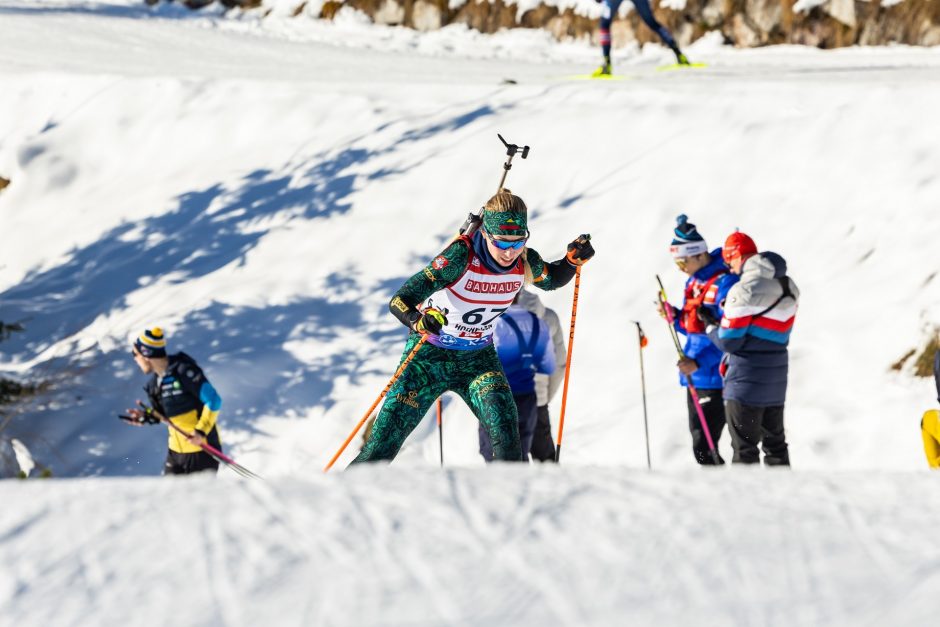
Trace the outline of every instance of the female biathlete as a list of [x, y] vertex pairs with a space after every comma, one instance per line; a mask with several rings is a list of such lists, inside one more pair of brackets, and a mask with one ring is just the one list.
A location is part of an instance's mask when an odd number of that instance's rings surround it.
[[470, 236], [462, 235], [398, 290], [390, 302], [390, 312], [411, 330], [403, 355], [408, 355], [424, 333], [429, 337], [388, 393], [370, 437], [353, 463], [394, 459], [405, 440], [437, 398], [446, 391], [456, 392], [470, 407], [491, 438], [494, 460], [522, 461], [517, 412], [513, 396], [491, 340], [496, 319], [509, 307], [518, 291], [528, 282], [544, 290], [554, 290], [570, 282], [577, 267], [595, 255], [589, 236], [582, 235], [568, 246], [566, 258], [547, 264], [535, 250], [528, 248], [527, 207], [521, 198], [504, 189], [491, 198], [483, 208], [482, 227]]

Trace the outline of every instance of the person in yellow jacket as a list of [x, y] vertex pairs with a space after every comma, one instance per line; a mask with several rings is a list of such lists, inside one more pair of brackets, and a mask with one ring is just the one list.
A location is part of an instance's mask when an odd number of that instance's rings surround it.
[[[144, 374], [153, 374], [144, 388], [153, 408], [182, 430], [193, 435], [188, 438], [168, 426], [168, 452], [163, 471], [164, 475], [187, 474], [204, 471], [218, 471], [219, 462], [203, 450], [201, 445], [207, 444], [222, 451], [217, 421], [222, 399], [193, 358], [182, 352], [168, 355], [165, 334], [158, 326], [146, 330], [133, 342], [132, 351], [135, 362]], [[126, 414], [137, 424], [156, 422], [150, 418], [146, 410], [129, 409]]]
[[[935, 409], [926, 411], [922, 419], [921, 425], [924, 448], [928, 463], [931, 468], [940, 468], [940, 411]], [[940, 349], [935, 353], [934, 364], [934, 373], [938, 395], [938, 402], [940, 402]]]

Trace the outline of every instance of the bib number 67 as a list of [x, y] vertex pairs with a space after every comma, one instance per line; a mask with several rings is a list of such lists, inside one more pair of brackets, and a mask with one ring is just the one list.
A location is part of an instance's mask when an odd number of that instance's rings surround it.
[[[482, 307], [468, 311], [462, 316], [462, 320], [465, 324], [474, 326], [479, 325], [485, 325], [490, 323], [494, 320], [508, 308], [490, 308]], [[484, 319], [487, 314], [492, 314], [492, 316], [485, 320]]]

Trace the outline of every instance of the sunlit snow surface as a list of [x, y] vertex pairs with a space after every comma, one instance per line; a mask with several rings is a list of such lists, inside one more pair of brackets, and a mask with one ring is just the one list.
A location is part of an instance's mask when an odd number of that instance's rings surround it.
[[[672, 53], [656, 44], [614, 51], [619, 81], [572, 81], [598, 63], [597, 49], [525, 29], [486, 36], [456, 26], [425, 34], [370, 25], [348, 10], [333, 24], [273, 14], [149, 9], [135, 1], [0, 0], [0, 174], [14, 182], [0, 194], [0, 320], [25, 320], [28, 331], [0, 344], [0, 372], [28, 371], [55, 380], [57, 393], [41, 398], [6, 428], [58, 477], [156, 475], [165, 451], [165, 431], [124, 427], [114, 415], [133, 403], [144, 380], [128, 356], [128, 339], [150, 323], [166, 327], [172, 348], [195, 355], [223, 396], [222, 433], [228, 452], [268, 481], [245, 483], [223, 470], [218, 481], [95, 478], [0, 484], [0, 625], [494, 624], [923, 625], [933, 620], [940, 581], [935, 478], [922, 469], [918, 418], [935, 401], [931, 382], [888, 370], [940, 320], [938, 280], [940, 50], [900, 47], [822, 51], [791, 46], [737, 51], [706, 37], [687, 50], [705, 69], [659, 72]], [[561, 467], [481, 468], [473, 417], [448, 395], [444, 415], [445, 472], [441, 472], [434, 420], [420, 426], [393, 465], [340, 474], [356, 444], [326, 478], [320, 471], [393, 373], [405, 334], [386, 309], [393, 290], [445, 246], [462, 220], [495, 190], [504, 157], [496, 132], [533, 150], [514, 165], [507, 182], [531, 207], [532, 247], [554, 260], [579, 233], [590, 232], [599, 254], [584, 268]], [[657, 272], [676, 301], [683, 283], [667, 251], [676, 214], [687, 213], [714, 247], [737, 226], [786, 258], [803, 298], [792, 340], [787, 420], [794, 472], [697, 471], [689, 449], [686, 412], [667, 331], [652, 309]], [[651, 339], [645, 357], [653, 474], [647, 472], [634, 319]], [[568, 324], [571, 286], [544, 297]]]

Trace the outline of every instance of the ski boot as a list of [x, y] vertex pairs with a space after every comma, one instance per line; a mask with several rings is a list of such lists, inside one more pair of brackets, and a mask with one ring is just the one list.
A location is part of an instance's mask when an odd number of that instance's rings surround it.
[[689, 66], [690, 63], [685, 54], [677, 50], [675, 52], [677, 60], [677, 64], [684, 66]]
[[595, 70], [591, 75], [594, 78], [598, 78], [606, 76], [610, 76], [612, 73], [612, 67], [610, 61], [605, 61], [602, 65]]

